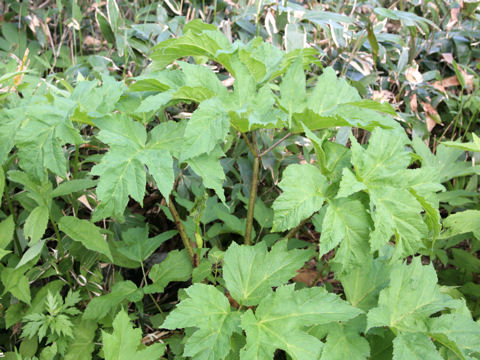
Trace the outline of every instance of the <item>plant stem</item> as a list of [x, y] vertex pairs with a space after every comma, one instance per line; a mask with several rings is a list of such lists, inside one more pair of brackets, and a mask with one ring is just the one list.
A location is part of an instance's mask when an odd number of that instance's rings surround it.
[[75, 147], [74, 163], [73, 172], [73, 176], [76, 180], [78, 174], [79, 162], [79, 148], [77, 144]]
[[256, 150], [252, 145], [245, 133], [242, 132], [241, 134], [245, 141], [251, 152], [254, 157], [257, 157], [258, 155]]
[[49, 214], [50, 221], [55, 232], [57, 239], [58, 246], [61, 258], [62, 257], [64, 256], [64, 250], [59, 231], [57, 226], [51, 215]]
[[[155, 305], [156, 307], [159, 311], [162, 317], [165, 319], [166, 317], [164, 313], [157, 302], [154, 297], [150, 292], [149, 295], [151, 299]], [[146, 273], [144, 267], [143, 262], [140, 262], [143, 275], [145, 285], [147, 285], [147, 280]]]
[[301, 221], [301, 223], [296, 227], [290, 230], [287, 234], [283, 239], [289, 239], [295, 236], [298, 231], [313, 217], [313, 215]]
[[255, 132], [252, 132], [253, 151], [252, 151], [254, 158], [253, 171], [250, 192], [249, 200], [248, 204], [246, 225], [245, 232], [245, 238], [244, 242], [247, 246], [251, 244], [251, 236], [253, 224], [254, 210], [255, 203], [257, 192], [258, 185], [259, 163], [259, 157], [256, 148], [256, 137]]
[[288, 133], [268, 148], [259, 154], [258, 157], [262, 157], [272, 150], [276, 147], [286, 139], [292, 135], [292, 133]]
[[191, 259], [193, 265], [195, 268], [196, 264], [195, 255], [189, 238], [187, 234], [184, 226], [181, 220], [173, 201], [171, 195], [168, 202], [168, 206], [171, 213], [173, 217], [183, 243]]

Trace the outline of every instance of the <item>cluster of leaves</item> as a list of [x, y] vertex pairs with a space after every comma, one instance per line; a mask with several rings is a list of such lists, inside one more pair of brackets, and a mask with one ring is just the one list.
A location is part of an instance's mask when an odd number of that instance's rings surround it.
[[[158, 43], [148, 51], [151, 62], [139, 77], [120, 82], [103, 70], [86, 78], [77, 72], [72, 84], [25, 76], [14, 68], [0, 80], [7, 89], [0, 112], [0, 281], [1, 326], [0, 345], [8, 358], [123, 359], [131, 358], [268, 359], [283, 355], [293, 359], [355, 359], [409, 359], [421, 355], [428, 359], [474, 359], [480, 357], [479, 260], [478, 167], [468, 161], [480, 149], [477, 135], [468, 143], [451, 141], [438, 145], [433, 153], [414, 130], [412, 139], [394, 118], [398, 114], [390, 105], [361, 98], [361, 87], [354, 86], [317, 60], [318, 48], [288, 47], [296, 43], [289, 35], [302, 28], [297, 20], [285, 26], [287, 53], [257, 36], [247, 42], [244, 34], [235, 42], [214, 26], [195, 20], [178, 29], [178, 36]], [[127, 39], [140, 36], [134, 24], [128, 23], [116, 1], [107, 1], [107, 15], [97, 11], [97, 22], [108, 41], [129, 56], [155, 43], [151, 38], [131, 48]], [[408, 22], [410, 28], [424, 28], [428, 21], [401, 11], [376, 8], [376, 15]], [[309, 12], [308, 20], [322, 25], [335, 14], [326, 12], [322, 21]], [[298, 281], [303, 271], [314, 275], [309, 281]], [[370, 45], [375, 37], [371, 27], [367, 32]], [[257, 33], [261, 11], [256, 9]]]

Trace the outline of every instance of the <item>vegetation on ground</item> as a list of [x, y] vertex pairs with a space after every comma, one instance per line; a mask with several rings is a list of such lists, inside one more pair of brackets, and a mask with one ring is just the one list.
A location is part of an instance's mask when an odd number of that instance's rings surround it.
[[480, 231], [479, 178], [480, 144], [478, 51], [480, 2], [412, 1], [213, 1], [87, 0], [5, 1], [0, 4], [0, 230], [0, 351], [6, 359], [300, 359], [480, 359]]

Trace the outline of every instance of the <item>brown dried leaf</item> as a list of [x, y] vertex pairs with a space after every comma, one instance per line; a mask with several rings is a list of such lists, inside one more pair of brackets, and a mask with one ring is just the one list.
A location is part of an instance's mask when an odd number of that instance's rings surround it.
[[453, 65], [453, 59], [454, 61], [452, 53], [444, 53], [442, 54], [441, 55], [443, 59], [443, 61], [444, 61], [451, 65], [452, 63]]
[[415, 94], [413, 94], [410, 99], [409, 102], [411, 108], [413, 112], [417, 113], [418, 112], [418, 108], [417, 95]]
[[418, 66], [413, 67], [413, 66], [407, 69], [405, 73], [405, 78], [406, 76], [407, 81], [415, 85], [416, 85], [423, 82], [423, 78], [422, 74], [418, 71]]
[[316, 279], [318, 279], [319, 275], [318, 271], [317, 271], [313, 269], [307, 269], [301, 268], [303, 269], [298, 270], [296, 275], [292, 280], [297, 282], [301, 282], [307, 285], [308, 286], [312, 286], [314, 283]]
[[458, 19], [460, 12], [460, 8], [451, 8], [450, 14], [451, 12], [451, 18], [448, 23], [446, 27], [447, 32], [448, 31], [452, 30], [454, 26], [458, 23]]
[[93, 37], [94, 36], [87, 35], [84, 39], [84, 45], [88, 47], [97, 47], [102, 45], [100, 44], [102, 44], [100, 40]]
[[421, 102], [423, 108], [425, 112], [427, 128], [429, 132], [438, 124], [443, 125], [441, 121], [441, 119], [436, 109], [429, 103], [425, 102]]

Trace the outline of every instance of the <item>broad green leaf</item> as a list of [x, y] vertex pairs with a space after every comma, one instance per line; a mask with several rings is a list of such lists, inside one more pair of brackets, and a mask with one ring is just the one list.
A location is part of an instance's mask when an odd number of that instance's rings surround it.
[[294, 121], [292, 131], [297, 132], [302, 132], [301, 127], [302, 122], [312, 130], [316, 130], [342, 126], [362, 128], [371, 131], [378, 127], [390, 129], [398, 127], [398, 124], [390, 117], [369, 109], [347, 104], [343, 104], [328, 114], [316, 114], [312, 109], [307, 108], [301, 113], [294, 114], [293, 119]]
[[0, 117], [3, 119], [0, 123], [0, 165], [3, 165], [7, 158], [14, 145], [15, 136], [19, 129], [21, 124], [22, 119], [25, 117], [25, 108], [18, 108], [8, 109], [5, 108], [0, 111]]
[[79, 242], [89, 250], [96, 251], [106, 256], [113, 261], [111, 253], [107, 243], [104, 237], [100, 232], [99, 228], [87, 220], [79, 219], [72, 216], [63, 216], [58, 223], [59, 229], [75, 241]]
[[365, 184], [367, 188], [382, 187], [386, 184], [394, 186], [397, 185], [401, 186], [402, 180], [399, 175], [406, 170], [410, 162], [410, 154], [404, 147], [410, 142], [404, 132], [377, 129], [372, 132], [367, 149], [364, 149], [356, 140], [353, 136], [349, 137], [352, 143], [352, 163], [354, 166], [357, 179]]
[[351, 102], [360, 101], [361, 99], [356, 89], [348, 84], [345, 79], [337, 78], [334, 68], [329, 67], [324, 69], [322, 75], [317, 78], [317, 84], [309, 97], [308, 104], [308, 108], [319, 114], [327, 114], [332, 112], [339, 104]]
[[381, 290], [387, 286], [389, 281], [391, 268], [386, 262], [379, 259], [374, 259], [370, 256], [364, 263], [354, 267], [348, 268], [346, 272], [338, 276], [343, 286], [346, 298], [351, 305], [365, 311], [369, 310], [377, 305], [378, 297]]
[[234, 75], [230, 63], [230, 57], [231, 45], [226, 36], [214, 27], [208, 28], [203, 26], [199, 27], [200, 20], [195, 20], [188, 23], [184, 29], [184, 35], [178, 38], [166, 40], [154, 47], [150, 56], [153, 61], [153, 69], [161, 69], [175, 60], [181, 58], [189, 56], [205, 56], [211, 59], [219, 62]]
[[168, 121], [155, 126], [148, 134], [148, 140], [146, 146], [147, 149], [156, 150], [169, 150], [172, 155], [178, 158], [182, 147], [184, 143], [184, 136], [186, 121], [176, 122], [172, 121]]
[[393, 342], [393, 359], [398, 360], [402, 359], [435, 360], [442, 360], [443, 358], [438, 352], [434, 344], [426, 334], [412, 332], [414, 333], [400, 333]]
[[480, 173], [480, 166], [478, 165], [473, 166], [470, 162], [465, 161], [465, 153], [460, 149], [446, 146], [442, 144], [437, 146], [435, 155], [431, 153], [431, 152], [427, 145], [418, 137], [414, 137], [412, 141], [412, 145], [417, 155], [420, 155], [422, 166], [427, 167], [433, 167], [439, 176], [442, 183], [454, 178], [457, 177]]
[[334, 262], [341, 264], [341, 269], [337, 266], [337, 271], [341, 271], [363, 263], [368, 259], [370, 250], [368, 242], [370, 231], [370, 221], [366, 210], [360, 201], [347, 198], [342, 198], [329, 201], [323, 222], [320, 243], [319, 255], [322, 256], [340, 244], [340, 246], [336, 253]]
[[29, 244], [33, 245], [39, 241], [42, 237], [46, 230], [49, 218], [49, 209], [45, 206], [38, 206], [30, 213], [25, 222], [24, 233], [26, 237], [30, 238]]
[[249, 42], [244, 48], [239, 49], [239, 57], [243, 64], [247, 67], [249, 71], [255, 79], [257, 83], [259, 83], [266, 79], [270, 78], [273, 72], [277, 70], [284, 56], [284, 53], [270, 43], [263, 41], [261, 37], [256, 37]]
[[210, 155], [204, 154], [187, 160], [187, 162], [191, 167], [194, 172], [202, 178], [204, 186], [214, 190], [222, 202], [225, 203], [225, 197], [223, 188], [223, 184], [225, 180], [225, 174], [219, 158], [225, 155], [221, 149], [218, 146]]
[[458, 148], [465, 151], [478, 152], [480, 152], [480, 137], [479, 137], [474, 133], [472, 133], [473, 141], [468, 143], [463, 143], [451, 141], [442, 142], [443, 145], [451, 147]]
[[447, 314], [439, 317], [430, 319], [428, 335], [438, 342], [449, 348], [462, 359], [471, 359], [473, 354], [476, 354], [476, 358], [480, 353], [480, 324], [472, 320], [470, 315], [452, 314]]
[[0, 260], [5, 256], [10, 253], [11, 253], [11, 251], [2, 249], [0, 249]]
[[304, 111], [298, 107], [294, 119], [294, 131], [302, 131], [302, 121], [309, 129], [314, 130], [338, 126], [352, 126], [372, 130], [376, 127], [395, 127], [395, 122], [390, 118], [380, 113], [384, 112], [392, 114], [392, 109], [375, 103], [370, 100], [361, 100], [361, 99], [356, 89], [348, 84], [344, 79], [338, 79], [333, 69], [329, 67], [325, 69], [322, 75], [318, 77], [316, 87], [308, 96], [307, 105]]
[[153, 285], [149, 285], [144, 288], [145, 293], [162, 293], [167, 285], [172, 281], [186, 281], [190, 279], [192, 275], [193, 267], [189, 256], [186, 250], [173, 250], [168, 253], [167, 258], [159, 264], [155, 264], [151, 269], [149, 273], [149, 278], [153, 281]]
[[149, 96], [142, 101], [138, 108], [135, 109], [135, 113], [144, 113], [148, 112], [153, 111], [157, 112], [171, 101], [173, 92], [169, 91], [164, 92], [155, 95]]
[[362, 100], [351, 102], [349, 102], [349, 105], [352, 105], [361, 108], [369, 109], [394, 116], [398, 116], [398, 115], [394, 109], [388, 102], [382, 103], [369, 99], [362, 99]]
[[97, 138], [110, 145], [110, 150], [102, 159], [101, 163], [94, 166], [91, 171], [91, 175], [100, 175], [100, 180], [96, 189], [98, 198], [101, 202], [94, 212], [93, 219], [98, 220], [112, 215], [121, 216], [128, 202], [129, 195], [142, 205], [146, 182], [145, 164], [154, 178], [160, 191], [164, 197], [168, 198], [173, 184], [173, 161], [168, 150], [155, 145], [150, 139], [146, 146], [147, 134], [145, 129], [141, 124], [130, 119], [124, 115], [112, 115], [94, 121], [101, 131]]
[[31, 297], [30, 286], [27, 278], [24, 274], [25, 269], [15, 269], [7, 267], [1, 269], [0, 277], [5, 289], [3, 294], [9, 292], [18, 299], [30, 305]]
[[318, 136], [302, 123], [302, 126], [306, 136], [311, 140], [314, 147], [318, 165], [323, 175], [325, 175], [330, 181], [335, 182], [339, 180], [342, 175], [342, 171], [348, 170], [350, 166], [350, 150], [346, 147], [340, 144], [328, 141], [326, 141], [326, 133], [320, 139]]
[[300, 55], [289, 67], [280, 85], [280, 105], [287, 111], [290, 120], [294, 112], [295, 113], [300, 113], [305, 106], [306, 100], [306, 89], [305, 76], [302, 64], [302, 55]]
[[70, 97], [70, 100], [74, 100], [77, 105], [74, 116], [71, 118], [74, 120], [86, 123], [93, 126], [92, 120], [94, 119], [113, 112], [114, 111], [121, 96], [126, 91], [126, 87], [123, 82], [115, 80], [112, 76], [104, 75], [102, 77], [102, 82], [100, 86], [97, 80], [91, 81], [79, 81], [75, 87]]
[[176, 230], [172, 230], [164, 232], [161, 234], [152, 238], [148, 238], [148, 227], [139, 227], [135, 228], [130, 228], [121, 234], [124, 242], [124, 246], [118, 246], [117, 249], [125, 256], [130, 259], [141, 263], [147, 259], [158, 247], [178, 233]]
[[216, 96], [221, 98], [227, 96], [228, 92], [225, 86], [223, 86], [215, 73], [210, 69], [206, 66], [202, 65], [196, 65], [190, 64], [186, 62], [178, 62], [182, 70], [185, 77], [185, 85], [193, 88], [197, 87], [206, 89], [212, 93], [211, 97]]
[[13, 214], [8, 217], [0, 222], [0, 249], [4, 249], [9, 245], [12, 240], [14, 235], [15, 225], [13, 217]]
[[421, 239], [427, 235], [427, 227], [421, 215], [423, 209], [414, 196], [406, 190], [386, 186], [383, 188], [378, 188], [371, 192], [371, 209], [372, 216], [374, 223], [375, 229], [370, 235], [370, 242], [372, 250], [378, 250], [394, 236], [396, 239], [396, 257], [400, 258], [415, 253], [422, 245]]
[[97, 181], [88, 179], [75, 179], [61, 183], [52, 191], [51, 196], [54, 197], [63, 196], [67, 195], [87, 189], [93, 187], [97, 184]]
[[257, 305], [265, 296], [271, 292], [272, 287], [282, 285], [295, 276], [297, 270], [301, 268], [312, 256], [312, 252], [307, 250], [293, 250], [287, 251], [287, 246], [286, 242], [282, 241], [275, 244], [269, 253], [263, 241], [253, 246], [240, 246], [233, 242], [225, 253], [224, 262], [223, 275], [227, 288], [234, 299], [241, 305]]
[[136, 285], [130, 281], [122, 281], [116, 283], [108, 294], [96, 297], [93, 298], [88, 304], [83, 314], [83, 320], [100, 320], [107, 315], [110, 311], [114, 309], [125, 300], [135, 297], [138, 290]]
[[92, 321], [82, 319], [79, 317], [72, 320], [74, 327], [74, 331], [75, 335], [73, 341], [69, 342], [65, 355], [65, 360], [88, 360], [92, 358], [92, 353], [95, 348], [94, 340], [97, 327], [96, 323]]
[[0, 163], [0, 202], [2, 201], [4, 192], [5, 184], [5, 174], [3, 168]]
[[294, 163], [286, 168], [279, 186], [283, 192], [275, 201], [272, 207], [274, 211], [273, 231], [281, 231], [290, 229], [296, 226], [303, 220], [309, 217], [321, 208], [324, 202], [326, 190], [328, 185], [327, 180], [321, 173], [319, 169], [313, 165], [307, 164], [300, 165]]
[[358, 360], [367, 360], [370, 354], [370, 348], [367, 340], [360, 333], [361, 329], [356, 329], [351, 322], [344, 323], [330, 324], [328, 326], [328, 333], [325, 345], [320, 360], [341, 360], [345, 359]]
[[240, 353], [240, 360], [252, 360], [273, 359], [276, 348], [284, 350], [295, 360], [319, 359], [324, 344], [314, 337], [297, 330], [293, 331], [285, 332], [283, 328], [278, 326], [274, 327], [267, 322], [264, 326], [264, 319], [268, 321], [268, 317], [259, 319], [253, 314], [252, 310], [248, 310], [242, 317], [241, 327], [245, 330], [247, 337], [247, 341], [245, 346]]
[[451, 236], [468, 232], [472, 232], [475, 237], [480, 240], [480, 210], [466, 210], [464, 211], [458, 212], [448, 216], [443, 222], [445, 228], [449, 228], [444, 236]]
[[83, 140], [71, 122], [70, 117], [76, 103], [64, 98], [55, 98], [55, 101], [50, 105], [35, 105], [29, 106], [26, 112], [26, 118], [23, 122], [15, 137], [15, 143], [19, 149], [18, 154], [20, 167], [35, 178], [42, 180], [46, 180], [46, 169], [50, 170], [57, 175], [65, 178], [67, 170], [67, 161], [62, 146], [68, 143], [73, 144], [81, 144]]
[[113, 324], [113, 332], [110, 334], [102, 330], [103, 348], [103, 352], [106, 360], [121, 360], [144, 359], [150, 359], [154, 360], [162, 358], [165, 348], [165, 344], [156, 343], [147, 347], [142, 344], [142, 331], [138, 328], [133, 328], [127, 313], [125, 310], [121, 310], [114, 319]]
[[342, 177], [339, 190], [336, 197], [339, 198], [344, 198], [363, 190], [368, 190], [365, 184], [357, 180], [356, 176], [352, 172], [349, 168], [344, 168], [342, 172]]
[[129, 91], [145, 92], [149, 91], [163, 93], [170, 89], [175, 90], [185, 85], [184, 80], [184, 75], [182, 71], [178, 70], [164, 70], [166, 71], [154, 72], [148, 73], [134, 78], [135, 82], [129, 86]]
[[109, 216], [121, 216], [128, 202], [129, 195], [138, 202], [142, 204], [144, 195], [146, 180], [146, 176], [144, 166], [137, 156], [141, 151], [140, 149], [128, 151], [127, 148], [116, 148], [115, 150], [111, 149], [102, 159], [101, 163], [94, 166], [91, 171], [91, 175], [95, 175], [100, 176], [100, 180], [96, 189], [97, 196], [100, 201], [100, 205], [96, 208], [92, 219], [96, 221]]
[[214, 286], [197, 283], [186, 289], [188, 298], [180, 302], [176, 309], [171, 312], [164, 323], [162, 324], [162, 328], [170, 329], [185, 328], [198, 328], [186, 341], [184, 355], [201, 360], [218, 360], [225, 359], [230, 350], [230, 338], [234, 332], [240, 332], [239, 325], [240, 321], [238, 312], [231, 312], [229, 300], [218, 290]]
[[432, 265], [422, 265], [420, 257], [415, 257], [410, 265], [403, 264], [395, 267], [390, 274], [390, 284], [380, 292], [378, 306], [368, 312], [368, 328], [386, 326], [402, 331], [417, 332], [425, 332], [427, 329], [426, 322], [430, 315], [446, 308], [450, 299], [449, 295], [443, 295], [437, 283], [437, 276], [435, 270]]
[[[169, 151], [168, 150], [154, 149], [147, 148], [140, 154], [139, 159], [147, 166], [150, 173], [153, 177], [161, 194], [167, 199], [173, 187], [174, 180], [173, 167], [173, 161]], [[140, 201], [141, 204], [144, 201]]]
[[212, 98], [201, 103], [188, 122], [185, 131], [185, 143], [181, 153], [182, 159], [189, 159], [205, 153], [210, 153], [215, 148], [216, 144], [225, 139], [229, 130], [230, 126], [229, 118], [223, 108], [222, 102], [217, 98]]
[[278, 287], [275, 292], [270, 291], [268, 295], [262, 299], [253, 315], [252, 309], [243, 314], [241, 325], [247, 336], [247, 342], [241, 353], [240, 359], [262, 359], [273, 358], [273, 352], [277, 349], [281, 349], [287, 352], [294, 359], [318, 359], [323, 345], [319, 340], [303, 331], [302, 328], [308, 326], [348, 320], [359, 315], [361, 311], [352, 307], [335, 295], [329, 293], [321, 287], [307, 288], [294, 292], [294, 285]]
[[[435, 197], [435, 192], [440, 191], [442, 187], [436, 175], [427, 169], [407, 169], [410, 162], [410, 154], [405, 148], [409, 141], [404, 132], [375, 129], [372, 134], [367, 149], [364, 148], [351, 136], [352, 148], [352, 163], [355, 168], [355, 178], [348, 171], [344, 171], [345, 177], [340, 185], [340, 195], [349, 195], [349, 185], [353, 184], [353, 192], [362, 187], [355, 182], [360, 182], [367, 188], [363, 189], [370, 195], [370, 209], [375, 228], [370, 237], [370, 243], [372, 250], [378, 250], [394, 236], [396, 241], [395, 257], [399, 258], [414, 254], [423, 246], [422, 241], [428, 234], [428, 228], [422, 217], [423, 208], [421, 203], [424, 203], [433, 217]], [[413, 193], [420, 193], [422, 197], [415, 197]]]

